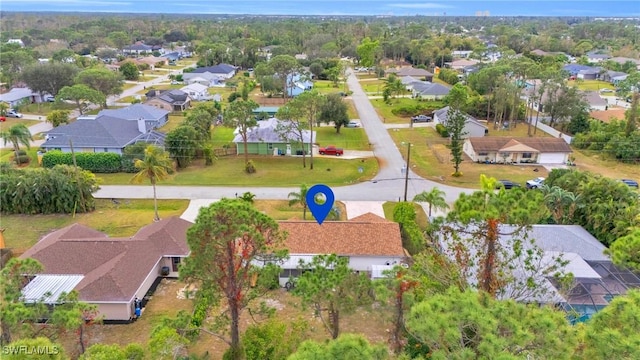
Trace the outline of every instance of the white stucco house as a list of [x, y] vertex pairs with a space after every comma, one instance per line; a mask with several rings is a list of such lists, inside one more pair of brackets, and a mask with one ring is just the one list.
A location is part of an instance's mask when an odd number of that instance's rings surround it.
[[486, 163], [542, 164], [557, 165], [561, 165], [566, 164], [572, 151], [570, 147], [563, 138], [532, 137], [518, 138], [500, 137], [468, 137], [463, 144], [463, 152], [475, 162]]

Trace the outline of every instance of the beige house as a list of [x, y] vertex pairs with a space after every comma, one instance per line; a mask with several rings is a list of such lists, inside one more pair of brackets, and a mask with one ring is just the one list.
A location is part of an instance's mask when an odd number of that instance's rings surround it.
[[36, 276], [22, 291], [26, 301], [34, 301], [44, 298], [46, 303], [55, 304], [61, 292], [75, 290], [79, 293], [80, 300], [97, 306], [100, 315], [106, 321], [129, 322], [134, 316], [134, 302], [136, 298], [142, 300], [143, 307], [147, 300], [145, 296], [162, 277], [178, 277], [178, 265], [189, 255], [190, 251], [186, 241], [186, 232], [192, 223], [176, 217], [171, 217], [141, 228], [134, 236], [127, 238], [110, 238], [106, 234], [77, 223], [48, 234], [20, 257], [37, 259], [44, 266], [44, 273]]
[[561, 138], [555, 138], [539, 137], [531, 138], [487, 137], [471, 137], [466, 139], [463, 145], [463, 151], [467, 155], [475, 162], [516, 164], [566, 164], [568, 160], [569, 155], [572, 151], [569, 145]]

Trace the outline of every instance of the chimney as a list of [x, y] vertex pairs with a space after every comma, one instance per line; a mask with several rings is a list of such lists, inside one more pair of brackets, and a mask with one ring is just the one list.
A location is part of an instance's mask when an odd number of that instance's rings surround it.
[[140, 117], [137, 121], [138, 128], [139, 132], [144, 133], [148, 132], [147, 131], [146, 127], [146, 123], [145, 119], [141, 118]]

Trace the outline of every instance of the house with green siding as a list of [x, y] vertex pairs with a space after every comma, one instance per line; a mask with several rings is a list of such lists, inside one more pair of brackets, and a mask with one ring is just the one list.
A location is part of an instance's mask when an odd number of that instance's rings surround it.
[[[247, 153], [254, 155], [302, 155], [303, 149], [306, 154], [310, 154], [311, 149], [311, 145], [316, 139], [316, 132], [312, 132], [307, 130], [298, 131], [296, 122], [271, 118], [266, 120], [258, 121], [258, 125], [254, 127], [248, 132]], [[244, 145], [242, 137], [236, 129], [233, 141], [236, 145], [237, 149], [237, 154], [244, 154]]]

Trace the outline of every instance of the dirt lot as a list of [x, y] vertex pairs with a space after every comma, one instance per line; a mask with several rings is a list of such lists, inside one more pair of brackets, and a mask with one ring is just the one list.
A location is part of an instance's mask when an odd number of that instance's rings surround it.
[[[89, 333], [90, 343], [113, 344], [125, 345], [131, 343], [147, 344], [150, 332], [164, 317], [173, 317], [181, 310], [192, 311], [192, 300], [178, 299], [177, 293], [186, 285], [178, 280], [165, 280], [161, 282], [152, 298], [147, 304], [140, 320], [130, 324], [120, 325], [93, 325]], [[276, 314], [277, 318], [285, 322], [301, 318], [309, 322], [310, 332], [308, 338], [320, 341], [327, 340], [329, 336], [319, 319], [315, 318], [311, 310], [302, 308], [298, 299], [283, 289], [270, 292], [265, 299], [277, 309]], [[390, 322], [384, 321], [382, 312], [378, 310], [359, 309], [356, 313], [342, 318], [342, 332], [363, 333], [371, 342], [380, 343], [387, 343]], [[197, 341], [188, 346], [188, 353], [201, 356], [208, 352], [212, 359], [221, 359], [227, 345], [222, 341], [210, 335], [202, 333]], [[241, 332], [254, 322], [245, 310], [241, 320]]]

